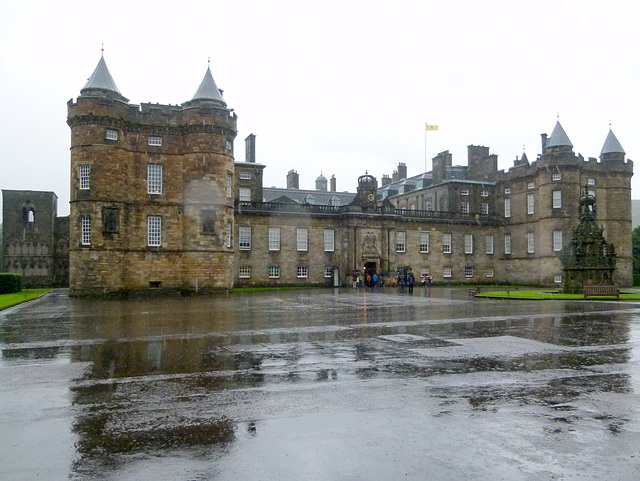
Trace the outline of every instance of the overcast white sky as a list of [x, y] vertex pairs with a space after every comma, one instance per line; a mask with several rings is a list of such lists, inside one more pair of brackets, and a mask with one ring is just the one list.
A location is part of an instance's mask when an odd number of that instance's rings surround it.
[[[541, 0], [528, 2], [511, 0], [329, 1], [130, 1], [111, 0], [107, 2], [21, 0], [0, 5], [0, 91], [3, 99], [0, 120], [0, 189], [50, 190], [58, 194], [60, 216], [69, 213], [69, 129], [66, 123], [66, 101], [77, 96], [99, 61], [103, 41], [105, 59], [120, 92], [133, 103], [150, 102], [178, 104], [191, 99], [203, 77], [210, 57], [213, 77], [239, 118], [235, 150], [237, 160], [244, 160], [244, 138], [251, 133], [257, 134], [257, 161], [265, 165], [265, 186], [284, 187], [286, 174], [292, 168], [300, 174], [300, 187], [312, 189], [319, 174], [337, 176], [338, 190], [355, 191], [357, 178], [367, 170], [378, 178], [392, 172], [399, 162], [406, 162], [410, 176], [425, 171], [425, 122], [440, 126], [427, 137], [428, 171], [431, 157], [444, 150], [452, 151], [454, 164], [466, 165], [466, 146], [472, 144], [488, 146], [498, 156], [500, 169], [508, 169], [524, 149], [532, 162], [540, 152], [540, 133], [552, 133], [557, 114], [577, 153], [598, 158], [610, 125], [631, 160], [640, 161], [640, 111], [637, 104], [640, 81], [640, 3], [636, 0]], [[633, 198], [640, 198], [640, 177], [633, 178]]]

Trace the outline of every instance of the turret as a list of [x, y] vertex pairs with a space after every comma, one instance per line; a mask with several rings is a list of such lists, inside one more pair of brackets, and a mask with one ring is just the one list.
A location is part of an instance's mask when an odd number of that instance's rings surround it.
[[613, 161], [624, 162], [625, 156], [625, 152], [615, 135], [613, 133], [611, 129], [610, 129], [600, 154], [600, 158], [602, 162], [609, 162]]

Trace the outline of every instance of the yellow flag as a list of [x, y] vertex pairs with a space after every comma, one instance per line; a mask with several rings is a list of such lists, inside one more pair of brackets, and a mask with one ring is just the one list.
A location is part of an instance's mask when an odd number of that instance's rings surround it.
[[426, 126], [426, 130], [429, 131], [429, 130], [433, 130], [437, 131], [438, 130], [438, 126], [436, 125], [428, 125], [428, 123]]

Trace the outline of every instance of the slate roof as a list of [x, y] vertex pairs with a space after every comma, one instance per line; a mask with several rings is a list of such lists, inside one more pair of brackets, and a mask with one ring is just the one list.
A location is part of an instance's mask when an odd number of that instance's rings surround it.
[[558, 120], [551, 135], [546, 142], [545, 148], [558, 147], [573, 147], [573, 146], [566, 133], [562, 127]]
[[199, 100], [211, 100], [220, 102], [225, 105], [227, 105], [223, 98], [221, 93], [216, 84], [211, 73], [210, 67], [208, 67], [204, 77], [193, 98], [192, 97], [192, 101]]
[[267, 188], [263, 188], [263, 198], [265, 202], [288, 202], [284, 198], [299, 204], [305, 204], [308, 196], [314, 197], [314, 205], [331, 205], [330, 200], [335, 197], [340, 200], [340, 205], [348, 205], [355, 197], [356, 193], [323, 191], [317, 190], [310, 190], [292, 189], [271, 187]]
[[102, 90], [114, 92], [120, 95], [122, 95], [118, 89], [108, 69], [103, 56], [102, 55], [99, 63], [83, 88], [82, 87], [81, 93], [86, 90]]
[[613, 133], [611, 129], [610, 129], [606, 139], [600, 155], [614, 153], [620, 153], [625, 154], [625, 152], [618, 140]]

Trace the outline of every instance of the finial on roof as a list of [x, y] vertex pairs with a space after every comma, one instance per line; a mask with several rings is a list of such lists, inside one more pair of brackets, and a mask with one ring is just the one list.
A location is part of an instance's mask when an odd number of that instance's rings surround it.
[[102, 42], [101, 50], [102, 54], [103, 57], [104, 54], [104, 42]]
[[210, 56], [208, 56], [208, 69], [210, 66]]

